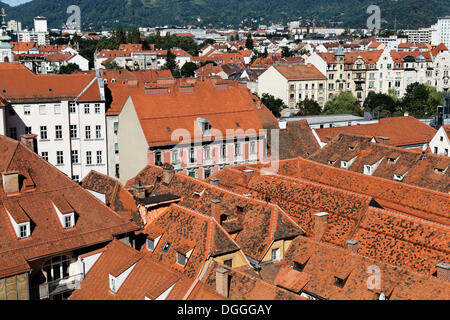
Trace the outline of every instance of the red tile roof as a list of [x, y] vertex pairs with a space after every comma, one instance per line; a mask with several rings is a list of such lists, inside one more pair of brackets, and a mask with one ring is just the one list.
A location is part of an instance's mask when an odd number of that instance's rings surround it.
[[[194, 93], [182, 93], [178, 86], [169, 86], [170, 93], [154, 95], [138, 94], [133, 94], [131, 98], [143, 132], [150, 146], [172, 145], [180, 142], [172, 139], [173, 129], [182, 128], [189, 132], [191, 139], [203, 139], [200, 130], [195, 130], [197, 118], [200, 117], [208, 119], [212, 129], [220, 130], [224, 137], [227, 133], [227, 129], [241, 129], [239, 134], [236, 130], [234, 136], [248, 135], [245, 131], [252, 129], [257, 134], [259, 130], [263, 128], [256, 113], [258, 109], [248, 89], [224, 84], [224, 90], [215, 89], [216, 85], [209, 81], [195, 83]], [[159, 108], [162, 104], [165, 108]], [[181, 104], [185, 107], [180, 109]]]
[[[106, 246], [98, 259], [86, 275], [79, 289], [75, 290], [71, 295], [69, 300], [144, 300], [146, 297], [153, 300], [157, 298], [174, 285], [166, 300], [181, 300], [194, 281], [173, 270], [121, 242], [117, 240], [114, 240]], [[133, 269], [127, 277], [118, 291], [114, 293], [110, 290], [109, 283], [109, 274], [113, 275], [114, 273], [126, 270], [135, 263], [135, 265]]]
[[303, 80], [322, 79], [326, 79], [326, 76], [321, 73], [315, 66], [311, 64], [305, 65], [274, 65], [274, 68], [283, 75], [286, 79], [291, 80]]
[[[378, 141], [385, 144], [398, 147], [411, 145], [428, 143], [434, 136], [437, 130], [410, 116], [401, 116], [403, 117], [381, 118], [378, 123], [328, 128], [317, 129], [315, 130], [321, 141], [326, 143], [335, 137], [340, 133], [348, 133], [373, 137]], [[379, 137], [389, 138], [388, 140], [384, 140]]]
[[[15, 102], [60, 100], [97, 101], [101, 100], [99, 85], [95, 75], [89, 74], [78, 73], [70, 75], [51, 75], [53, 74], [38, 75], [34, 74], [21, 64], [17, 63], [0, 63], [0, 91], [7, 90], [3, 94], [10, 101]], [[29, 85], [23, 86], [24, 82]]]
[[[0, 135], [0, 172], [18, 171], [23, 180], [22, 186], [19, 193], [15, 195], [6, 195], [0, 186], [0, 241], [3, 245], [0, 249], [0, 255], [6, 254], [10, 256], [21, 255], [27, 260], [108, 241], [114, 236], [137, 230], [138, 226], [124, 219], [103, 204], [96, 198], [54, 167], [22, 144]], [[31, 235], [27, 238], [18, 239], [6, 212], [7, 208], [20, 208], [18, 214], [24, 214], [32, 223]], [[69, 229], [63, 229], [53, 205], [54, 204], [63, 212], [68, 212], [72, 207], [77, 216], [75, 226]]]

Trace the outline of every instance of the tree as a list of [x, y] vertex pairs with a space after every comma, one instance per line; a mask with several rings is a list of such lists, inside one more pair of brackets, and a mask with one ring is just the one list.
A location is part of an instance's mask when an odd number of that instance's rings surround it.
[[167, 52], [166, 62], [164, 66], [164, 69], [167, 69], [171, 71], [173, 76], [179, 76], [179, 70], [178, 65], [176, 61], [176, 55], [169, 49]]
[[288, 47], [284, 46], [283, 48], [282, 46], [282, 57], [289, 57], [293, 56], [293, 54]]
[[442, 96], [442, 100], [440, 93], [437, 92], [435, 88], [421, 83], [415, 82], [407, 86], [405, 94], [401, 102], [402, 110], [404, 112], [406, 111], [415, 117], [430, 117], [436, 113], [436, 108], [438, 104], [442, 104], [441, 101], [443, 102], [443, 93]]
[[267, 46], [266, 48], [265, 46], [264, 51], [262, 55], [263, 58], [267, 58], [268, 56]]
[[261, 98], [261, 102], [273, 113], [275, 117], [280, 117], [281, 115], [281, 110], [288, 107], [284, 103], [281, 99], [277, 98], [276, 98], [272, 95], [265, 93], [264, 93]]
[[127, 39], [128, 43], [137, 44], [139, 44], [141, 40], [140, 37], [140, 33], [138, 29], [136, 28], [127, 33]]
[[106, 70], [107, 69], [124, 69], [118, 65], [116, 61], [112, 60], [113, 61], [109, 61], [104, 64]]
[[352, 94], [351, 92], [346, 92], [342, 91], [331, 100], [326, 103], [324, 109], [324, 113], [329, 114], [344, 114], [348, 113], [349, 114], [362, 115], [362, 111], [356, 98]]
[[196, 64], [191, 62], [187, 62], [182, 66], [181, 71], [181, 76], [184, 77], [191, 77], [195, 76], [195, 70], [199, 69], [198, 68]]
[[315, 100], [306, 98], [308, 99], [306, 99], [298, 102], [296, 106], [299, 110], [296, 115], [297, 116], [317, 115], [321, 113], [321, 107]]
[[371, 90], [368, 95], [364, 102], [363, 107], [364, 111], [368, 111], [373, 112], [375, 111], [380, 113], [380, 115], [387, 116], [391, 116], [397, 111], [398, 105], [396, 101], [389, 95], [381, 93], [376, 93]]
[[80, 71], [79, 65], [74, 63], [69, 63], [66, 65], [62, 65], [57, 73], [60, 74], [71, 74], [76, 71]]
[[252, 50], [254, 46], [253, 43], [252, 36], [253, 35], [249, 34], [246, 40], [245, 46], [247, 47], [245, 48]]

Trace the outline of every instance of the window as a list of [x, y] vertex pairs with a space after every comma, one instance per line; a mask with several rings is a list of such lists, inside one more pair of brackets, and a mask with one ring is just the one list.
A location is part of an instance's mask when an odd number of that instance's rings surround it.
[[25, 134], [31, 134], [32, 132], [32, 127], [27, 127], [29, 126], [25, 127]]
[[48, 161], [48, 152], [41, 152], [41, 156], [44, 160]]
[[117, 133], [118, 131], [118, 122], [114, 122], [114, 133]]
[[276, 261], [280, 260], [280, 248], [275, 248], [277, 249], [273, 249], [271, 253], [272, 261]]
[[155, 165], [159, 165], [161, 162], [161, 151], [156, 151], [155, 154]]
[[98, 114], [101, 112], [100, 105], [101, 104], [95, 104], [95, 113]]
[[192, 146], [190, 149], [189, 155], [189, 159], [190, 163], [194, 163], [195, 161], [195, 150]]
[[154, 249], [155, 241], [152, 239], [147, 239], [147, 250], [153, 251]]
[[77, 125], [70, 125], [70, 138], [77, 138], [78, 136], [77, 129]]
[[165, 254], [169, 250], [171, 243], [172, 242], [167, 241], [161, 251], [162, 252]]
[[60, 104], [56, 104], [55, 106], [54, 104], [54, 114], [61, 114], [61, 106]]
[[437, 154], [438, 152], [438, 147], [434, 147], [434, 153]]
[[241, 154], [241, 147], [240, 143], [236, 142], [235, 145], [235, 156], [240, 156]]
[[91, 135], [90, 126], [85, 126], [85, 139], [91, 139]]
[[372, 169], [370, 165], [364, 165], [364, 174], [370, 175], [372, 174], [371, 169]]
[[11, 127], [9, 131], [10, 131], [10, 137], [13, 139], [17, 139], [17, 131], [16, 127]]
[[256, 155], [256, 143], [255, 141], [251, 141], [250, 144], [250, 154], [254, 155], [255, 153]]
[[62, 165], [64, 163], [63, 158], [63, 151], [58, 151], [56, 152], [57, 156], [57, 163], [58, 165]]
[[20, 238], [24, 238], [28, 237], [28, 225], [26, 224], [23, 224], [19, 225], [19, 230]]
[[177, 263], [182, 266], [185, 266], [186, 264], [186, 256], [183, 254], [178, 252], [177, 255]]
[[96, 139], [101, 139], [101, 125], [96, 125]]
[[56, 125], [55, 128], [55, 138], [58, 139], [62, 139], [62, 126], [60, 125]]
[[221, 149], [221, 159], [226, 159], [226, 144], [222, 144]]
[[40, 129], [40, 136], [41, 140], [46, 140], [48, 136], [47, 135], [47, 126], [41, 126]]
[[76, 111], [75, 105], [76, 106], [75, 102], [69, 102], [69, 112], [71, 113], [75, 113]]
[[448, 156], [449, 152], [448, 154], [448, 148], [445, 148], [444, 151], [444, 155], [447, 156]]
[[31, 113], [31, 107], [29, 106], [24, 106], [24, 115], [30, 115]]
[[97, 160], [97, 164], [101, 164], [102, 162], [102, 151], [98, 151], [96, 152]]
[[206, 178], [210, 177], [211, 173], [211, 169], [207, 168], [205, 168], [204, 171], [204, 179], [208, 179]]
[[209, 146], [205, 146], [203, 150], [204, 156], [204, 160], [208, 160], [211, 159], [211, 155], [210, 148]]
[[86, 154], [86, 163], [87, 165], [91, 165], [92, 163], [92, 153], [91, 151], [87, 151]]
[[116, 164], [115, 167], [115, 174], [118, 179], [120, 177], [119, 168], [120, 168], [119, 164]]
[[71, 153], [72, 163], [74, 164], [78, 164], [79, 162], [79, 157], [78, 150], [72, 150]]
[[178, 158], [179, 153], [178, 150], [173, 150], [172, 153], [172, 162], [174, 163], [178, 163], [179, 161], [179, 156]]
[[42, 115], [46, 115], [46, 106], [44, 105], [40, 105], [39, 108], [39, 114]]
[[230, 259], [227, 259], [229, 260], [225, 260], [224, 263], [225, 266], [232, 267], [233, 266], [232, 261], [234, 260]]
[[115, 143], [115, 154], [118, 154], [119, 152], [119, 147], [118, 143]]
[[440, 136], [440, 141], [443, 141], [443, 136]]
[[89, 114], [90, 112], [90, 108], [89, 104], [85, 104], [84, 107], [84, 112], [85, 114]]
[[65, 215], [64, 218], [64, 228], [71, 228], [73, 226], [72, 221], [72, 215]]
[[72, 177], [72, 181], [73, 180], [77, 182], [79, 182], [79, 175], [73, 175]]

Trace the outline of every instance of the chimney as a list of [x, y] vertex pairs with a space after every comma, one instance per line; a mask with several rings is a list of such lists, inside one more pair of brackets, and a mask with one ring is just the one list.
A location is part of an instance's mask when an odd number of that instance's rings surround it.
[[6, 195], [11, 194], [18, 193], [19, 191], [19, 172], [17, 171], [12, 171], [10, 172], [4, 172], [3, 171], [2, 176], [3, 188]]
[[25, 134], [20, 136], [21, 138], [21, 142], [28, 148], [34, 152], [37, 153], [37, 135], [35, 134]]
[[179, 86], [180, 93], [194, 93], [194, 85], [180, 85], [180, 88]]
[[346, 243], [347, 248], [350, 252], [355, 253], [357, 253], [358, 247], [357, 248], [358, 242], [357, 240], [348, 240]]
[[320, 241], [323, 235], [326, 233], [327, 229], [327, 225], [328, 213], [325, 212], [315, 213], [314, 232], [314, 238], [316, 241]]
[[212, 199], [211, 202], [211, 216], [220, 224], [221, 224], [221, 220], [220, 218], [221, 212], [220, 203], [221, 201], [217, 199]]
[[210, 181], [211, 184], [215, 186], [219, 186], [219, 179], [217, 178], [211, 178]]
[[166, 162], [163, 166], [163, 183], [167, 184], [168, 186], [172, 180], [175, 172], [173, 166], [167, 163]]
[[437, 272], [437, 278], [443, 280], [450, 281], [450, 265], [443, 262], [439, 262], [436, 266]]
[[245, 183], [248, 183], [250, 180], [252, 176], [254, 171], [250, 169], [247, 169], [243, 170], [243, 171], [245, 179]]
[[216, 292], [221, 295], [227, 298], [228, 298], [229, 277], [228, 270], [224, 268], [217, 268], [216, 271]]
[[137, 185], [133, 185], [133, 193], [135, 197], [141, 199], [145, 198], [146, 194], [146, 190], [145, 190], [144, 186], [143, 186], [139, 184], [135, 184]]
[[148, 95], [153, 95], [166, 94], [170, 93], [170, 91], [168, 87], [155, 87], [145, 86], [144, 89], [145, 94]]

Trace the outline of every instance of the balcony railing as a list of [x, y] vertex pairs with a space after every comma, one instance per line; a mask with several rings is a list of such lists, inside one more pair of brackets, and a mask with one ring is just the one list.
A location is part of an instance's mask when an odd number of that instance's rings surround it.
[[70, 276], [64, 278], [44, 283], [39, 285], [39, 295], [40, 299], [45, 299], [51, 296], [59, 294], [77, 289], [84, 278], [84, 274], [78, 274]]

